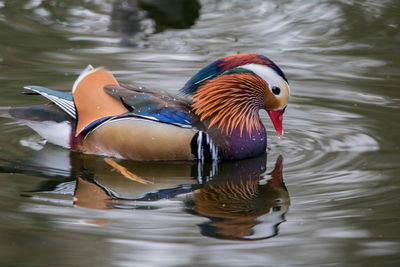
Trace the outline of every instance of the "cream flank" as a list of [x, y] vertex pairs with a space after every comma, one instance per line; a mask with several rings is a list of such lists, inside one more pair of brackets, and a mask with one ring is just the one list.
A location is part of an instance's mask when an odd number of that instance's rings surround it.
[[193, 160], [194, 158], [191, 152], [191, 141], [196, 132], [195, 130], [149, 120], [145, 119], [129, 117], [131, 118], [122, 118], [113, 120], [103, 123], [87, 134], [83, 141], [83, 149], [86, 153], [90, 153], [108, 155], [136, 160]]

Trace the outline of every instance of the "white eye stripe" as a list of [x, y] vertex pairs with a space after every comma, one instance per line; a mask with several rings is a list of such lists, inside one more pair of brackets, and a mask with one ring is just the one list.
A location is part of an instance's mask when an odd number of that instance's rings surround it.
[[276, 96], [281, 96], [282, 94], [283, 89], [283, 85], [286, 85], [290, 94], [290, 88], [286, 81], [272, 69], [269, 67], [264, 65], [256, 64], [246, 64], [238, 67], [242, 68], [247, 69], [253, 72], [260, 77], [265, 80], [265, 81], [269, 86], [271, 90], [275, 86], [279, 88], [280, 88], [281, 92]]

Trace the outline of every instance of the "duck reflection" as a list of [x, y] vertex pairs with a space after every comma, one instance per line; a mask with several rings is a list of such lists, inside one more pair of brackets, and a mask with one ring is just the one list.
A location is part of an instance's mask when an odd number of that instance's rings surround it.
[[[73, 195], [73, 206], [94, 209], [157, 209], [161, 203], [157, 200], [168, 199], [183, 200], [184, 210], [191, 214], [207, 218], [207, 222], [199, 224], [201, 235], [222, 239], [239, 240], [258, 240], [267, 238], [277, 235], [279, 224], [284, 221], [284, 215], [288, 210], [290, 203], [289, 195], [284, 183], [282, 174], [283, 166], [283, 157], [279, 155], [273, 170], [266, 174], [266, 155], [251, 159], [233, 162], [215, 163], [206, 164], [186, 162], [138, 162], [123, 160], [116, 162], [112, 160], [116, 165], [106, 164], [101, 157], [71, 153], [70, 158], [72, 175], [69, 179], [59, 180], [51, 179], [41, 184], [39, 189], [29, 194], [40, 198], [40, 196], [49, 197], [49, 193], [63, 195], [69, 194]], [[126, 175], [130, 171], [134, 172], [133, 176]], [[99, 225], [107, 224], [102, 220]]]
[[128, 171], [133, 170], [135, 178], [128, 177], [110, 166], [95, 160], [85, 161], [85, 168], [76, 181], [76, 189], [74, 193], [74, 205], [81, 207], [96, 209], [113, 209], [117, 208], [124, 209], [154, 209], [158, 208], [157, 200], [174, 198], [174, 197], [190, 192], [199, 185], [192, 175], [195, 164], [184, 162], [172, 163], [160, 162], [158, 163], [126, 161], [118, 162]]
[[283, 181], [282, 173], [283, 165], [283, 158], [281, 155], [277, 160], [273, 171], [269, 173], [270, 178], [267, 182], [262, 174], [264, 171], [265, 161], [265, 157], [258, 158], [246, 161], [234, 162], [221, 166], [221, 170], [219, 174], [201, 188], [195, 190], [192, 195], [192, 199], [186, 203], [187, 207], [195, 214], [206, 217], [211, 221], [199, 225], [203, 235], [223, 239], [246, 240], [256, 240], [268, 238], [274, 236], [278, 233], [278, 225], [284, 221], [284, 215], [287, 211], [290, 204], [289, 195]]

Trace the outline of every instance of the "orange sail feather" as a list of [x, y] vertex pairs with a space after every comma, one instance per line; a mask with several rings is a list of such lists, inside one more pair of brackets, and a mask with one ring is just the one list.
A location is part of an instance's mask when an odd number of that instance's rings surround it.
[[79, 78], [73, 90], [73, 96], [78, 116], [78, 120], [76, 132], [76, 137], [81, 133], [83, 129], [93, 122], [104, 117], [119, 115], [128, 112], [124, 105], [119, 101], [105, 92], [103, 88], [107, 85], [118, 85], [118, 83], [112, 74], [103, 68], [95, 69], [89, 67], [86, 73], [83, 73]]

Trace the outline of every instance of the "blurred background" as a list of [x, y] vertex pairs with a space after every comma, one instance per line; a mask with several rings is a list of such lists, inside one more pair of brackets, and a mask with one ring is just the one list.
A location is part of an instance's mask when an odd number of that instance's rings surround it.
[[239, 1], [186, 0], [0, 0], [0, 107], [47, 103], [42, 97], [20, 95], [23, 86], [34, 84], [68, 92], [80, 72], [89, 64], [106, 67], [122, 82], [177, 92], [197, 70], [220, 57], [238, 53], [255, 52], [267, 56], [280, 66], [289, 80], [292, 94], [284, 119], [285, 136], [279, 140], [265, 112], [260, 114], [268, 132], [268, 152], [260, 158], [232, 163], [200, 166], [196, 163], [144, 163], [117, 161], [132, 172], [153, 182], [147, 186], [126, 179], [99, 157], [79, 154], [48, 144], [29, 128], [0, 118], [0, 266], [9, 266], [350, 266], [396, 266], [400, 264], [400, 92], [400, 1], [394, 0]]

